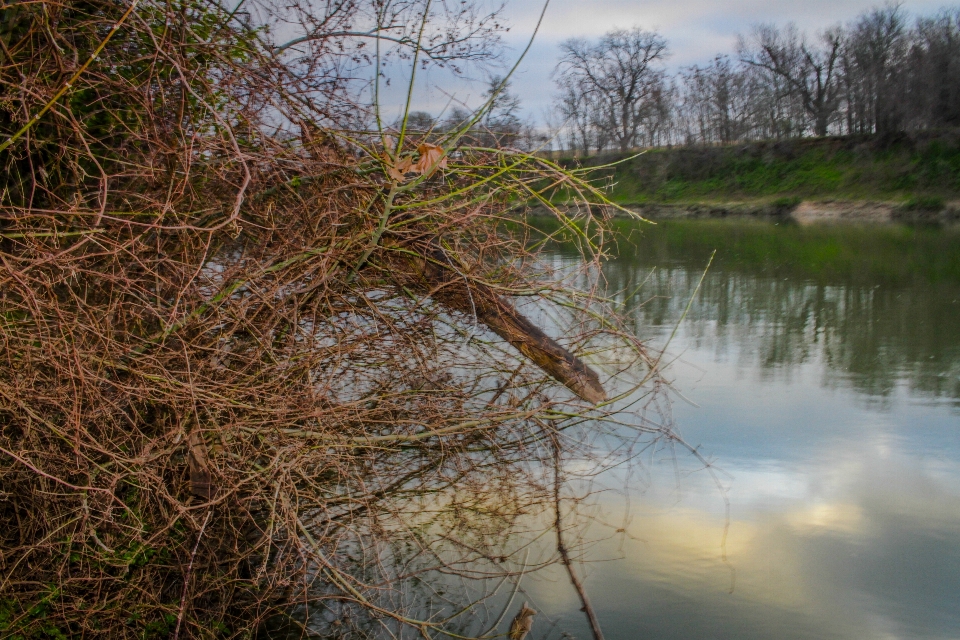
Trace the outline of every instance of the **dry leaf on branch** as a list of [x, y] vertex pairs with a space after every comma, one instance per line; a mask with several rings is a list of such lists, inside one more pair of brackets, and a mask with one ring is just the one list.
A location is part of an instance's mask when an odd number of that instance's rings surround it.
[[401, 159], [394, 165], [391, 162], [390, 158], [385, 155], [385, 159], [387, 162], [387, 174], [393, 179], [398, 182], [403, 182], [405, 179], [405, 174], [411, 171], [412, 159], [408, 156]]
[[529, 606], [527, 602], [524, 602], [521, 609], [517, 614], [511, 624], [508, 634], [509, 640], [524, 640], [532, 628], [533, 624], [533, 619], [537, 612]]
[[413, 170], [423, 175], [431, 173], [437, 169], [445, 169], [447, 166], [447, 160], [442, 147], [428, 143], [421, 143], [417, 149], [421, 157], [414, 166]]

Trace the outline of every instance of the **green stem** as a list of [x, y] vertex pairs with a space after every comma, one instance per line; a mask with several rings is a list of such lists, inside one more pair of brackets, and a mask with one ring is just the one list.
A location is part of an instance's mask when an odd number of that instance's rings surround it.
[[429, 13], [431, 5], [431, 0], [428, 0], [425, 8], [416, 43], [416, 47], [412, 63], [410, 80], [408, 88], [404, 113], [396, 149], [394, 154], [394, 158], [398, 158], [401, 152], [406, 132], [413, 92], [419, 55], [421, 50], [422, 39], [424, 30], [429, 17]]
[[398, 192], [398, 188], [394, 185], [389, 192], [384, 203], [384, 209], [379, 221], [378, 226], [371, 239], [369, 244], [348, 277], [347, 282], [352, 282], [361, 268], [362, 268], [378, 245], [381, 238], [386, 229], [389, 217], [393, 210], [393, 202]]

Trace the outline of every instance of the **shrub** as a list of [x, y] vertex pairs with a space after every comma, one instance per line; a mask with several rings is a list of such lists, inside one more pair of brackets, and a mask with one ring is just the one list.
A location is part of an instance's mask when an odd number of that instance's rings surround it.
[[[261, 621], [278, 613], [303, 620], [328, 637], [384, 627], [432, 634], [459, 627], [459, 618], [416, 621], [418, 584], [448, 573], [508, 577], [515, 538], [539, 511], [559, 505], [563, 456], [589, 454], [589, 429], [615, 410], [603, 400], [630, 378], [599, 377], [595, 364], [609, 351], [621, 373], [636, 363], [642, 391], [657, 375], [642, 346], [588, 290], [572, 290], [528, 248], [525, 226], [505, 234], [503, 215], [520, 197], [549, 201], [538, 185], [570, 184], [587, 197], [603, 198], [576, 174], [521, 152], [471, 145], [471, 121], [436, 138], [380, 129], [379, 106], [351, 78], [374, 53], [343, 35], [368, 19], [413, 53], [446, 64], [482, 57], [496, 31], [472, 4], [404, 3], [393, 16], [366, 2], [341, 2], [319, 23], [311, 5], [250, 7], [273, 20], [322, 25], [298, 43], [280, 46], [248, 19], [205, 2], [144, 0], [125, 6], [96, 0], [81, 3], [9, 5], [0, 10], [3, 86], [20, 86], [0, 118], [2, 177], [0, 232], [0, 515], [0, 635], [7, 637], [247, 637]], [[563, 231], [589, 254], [585, 283], [603, 255], [603, 222], [586, 211], [577, 222], [558, 215]], [[556, 309], [562, 344], [521, 315], [521, 301]], [[437, 40], [419, 26], [446, 18]], [[637, 417], [632, 438], [656, 430]], [[593, 365], [575, 354], [593, 350]], [[449, 597], [431, 603], [453, 610]]]

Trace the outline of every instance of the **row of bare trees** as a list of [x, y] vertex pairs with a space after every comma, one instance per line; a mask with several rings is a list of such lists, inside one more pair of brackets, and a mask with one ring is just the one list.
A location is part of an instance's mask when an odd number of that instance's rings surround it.
[[579, 39], [565, 41], [555, 75], [558, 92], [555, 104], [563, 146], [584, 153], [673, 144], [718, 144], [749, 140], [849, 134], [891, 133], [960, 126], [960, 8], [944, 9], [934, 15], [912, 20], [899, 5], [889, 5], [866, 12], [847, 25], [836, 25], [811, 37], [793, 25], [760, 24], [739, 38], [735, 56], [719, 55], [707, 64], [691, 66], [669, 75], [664, 65], [669, 45], [659, 33], [636, 28], [612, 30], [595, 42]]

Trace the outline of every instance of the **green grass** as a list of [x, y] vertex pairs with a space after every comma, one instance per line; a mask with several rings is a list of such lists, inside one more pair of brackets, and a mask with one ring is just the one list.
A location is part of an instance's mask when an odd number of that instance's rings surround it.
[[[611, 169], [598, 169], [594, 177], [609, 182], [611, 199], [621, 204], [772, 201], [783, 198], [898, 201], [919, 203], [924, 206], [960, 198], [960, 132], [948, 132], [890, 140], [871, 137], [843, 137], [764, 142], [716, 147], [657, 149], [628, 160]], [[600, 165], [616, 160], [616, 155], [582, 160], [583, 166]], [[566, 198], [565, 194], [556, 194], [558, 201]]]

